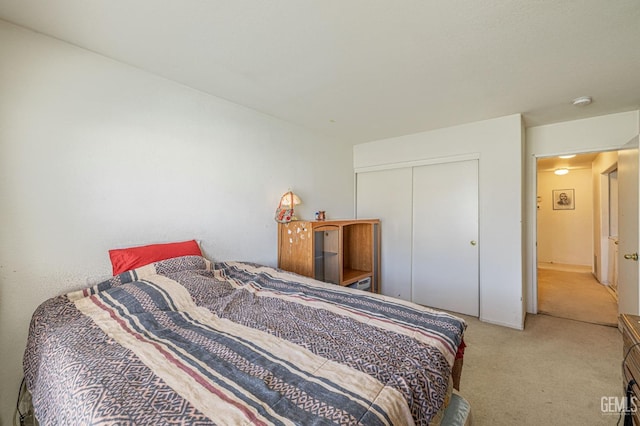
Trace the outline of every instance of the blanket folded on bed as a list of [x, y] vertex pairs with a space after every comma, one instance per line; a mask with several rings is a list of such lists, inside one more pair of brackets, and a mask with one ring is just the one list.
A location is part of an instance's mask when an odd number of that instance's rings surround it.
[[234, 262], [214, 264], [199, 256], [186, 256], [160, 262], [119, 275], [96, 286], [54, 298], [42, 304], [33, 315], [24, 361], [25, 377], [34, 402], [35, 413], [41, 424], [83, 424], [106, 423], [135, 424], [326, 424], [428, 424], [440, 415], [450, 390], [451, 368], [465, 328], [462, 319], [392, 298], [327, 284], [256, 264]]

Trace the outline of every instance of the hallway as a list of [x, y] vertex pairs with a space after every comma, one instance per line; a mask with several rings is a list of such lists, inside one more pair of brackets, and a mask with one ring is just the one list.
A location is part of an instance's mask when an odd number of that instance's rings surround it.
[[538, 267], [538, 313], [556, 317], [609, 326], [617, 327], [617, 321], [618, 311], [617, 302], [608, 289], [594, 278], [589, 268], [570, 265], [548, 264], [540, 263]]

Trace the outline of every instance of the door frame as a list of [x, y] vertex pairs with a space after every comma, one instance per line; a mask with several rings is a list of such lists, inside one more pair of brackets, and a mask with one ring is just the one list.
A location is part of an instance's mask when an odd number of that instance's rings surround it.
[[[616, 164], [602, 172], [600, 176], [601, 193], [600, 194], [600, 201], [601, 207], [605, 202], [608, 204], [606, 209], [602, 209], [601, 212], [600, 223], [601, 231], [599, 236], [601, 249], [605, 243], [608, 248], [609, 244], [610, 233], [611, 201], [610, 176], [612, 172], [617, 171], [618, 167], [617, 160]], [[601, 278], [600, 282], [606, 282], [611, 288], [611, 284], [608, 280], [608, 273], [611, 266], [615, 259], [610, 258], [608, 249], [602, 251], [600, 258], [600, 267], [599, 274]], [[596, 278], [598, 278], [598, 270], [596, 270]]]
[[[541, 158], [546, 158], [564, 155], [594, 153], [598, 153], [628, 149], [638, 145], [638, 135], [625, 144], [618, 147], [611, 147], [599, 149], [585, 150], [578, 149], [570, 151], [561, 151], [553, 153], [537, 154], [532, 154], [529, 160], [529, 174], [531, 192], [528, 198], [529, 203], [528, 216], [530, 237], [528, 242], [529, 262], [527, 266], [529, 278], [525, 295], [527, 295], [525, 309], [527, 313], [538, 314], [538, 282], [537, 265], [538, 261], [537, 242], [538, 221], [537, 218], [537, 194], [538, 190], [537, 179], [537, 161]], [[524, 274], [526, 277], [527, 273], [525, 270]]]

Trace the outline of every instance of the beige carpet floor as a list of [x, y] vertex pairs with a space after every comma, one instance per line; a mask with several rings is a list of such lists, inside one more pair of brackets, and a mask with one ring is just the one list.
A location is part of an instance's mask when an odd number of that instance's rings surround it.
[[615, 425], [619, 415], [603, 412], [601, 408], [602, 397], [623, 397], [621, 372], [622, 352], [622, 338], [617, 328], [591, 324], [544, 315], [533, 315], [529, 314], [523, 331], [481, 322], [476, 318], [459, 315], [467, 321], [468, 327], [464, 338], [467, 343], [461, 380], [461, 394], [471, 403], [473, 419], [476, 426], [549, 425], [583, 426], [592, 425]]
[[562, 268], [538, 267], [538, 313], [597, 324], [612, 326], [617, 326], [618, 309], [616, 300], [604, 285], [600, 284], [593, 276], [591, 272], [585, 272], [577, 268]]

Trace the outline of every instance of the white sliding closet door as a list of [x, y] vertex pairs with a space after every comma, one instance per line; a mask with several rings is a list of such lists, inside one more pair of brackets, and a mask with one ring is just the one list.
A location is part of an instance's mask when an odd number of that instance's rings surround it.
[[381, 226], [381, 294], [396, 297], [409, 301], [411, 297], [411, 214], [412, 192], [412, 168], [400, 168], [396, 169], [357, 173], [357, 218], [380, 218]]
[[412, 262], [412, 301], [423, 305], [475, 316], [479, 316], [479, 262], [478, 239], [478, 160], [470, 160], [422, 166], [413, 168], [413, 239]]

